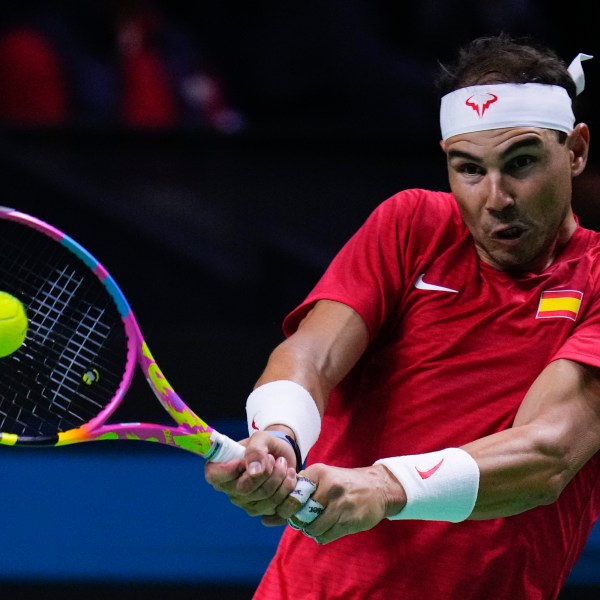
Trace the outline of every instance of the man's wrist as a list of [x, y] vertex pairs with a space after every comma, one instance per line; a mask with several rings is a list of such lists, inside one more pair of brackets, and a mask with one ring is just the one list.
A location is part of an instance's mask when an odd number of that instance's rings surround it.
[[290, 380], [278, 380], [263, 384], [253, 390], [247, 399], [246, 408], [249, 435], [258, 430], [265, 430], [271, 426], [286, 425], [293, 433], [293, 438], [300, 451], [301, 462], [304, 462], [309, 451], [316, 441], [319, 435], [321, 426], [321, 418], [315, 402], [309, 392], [302, 386]]
[[402, 485], [389, 469], [383, 464], [375, 464], [374, 468], [378, 469], [382, 473], [381, 478], [384, 484], [385, 502], [386, 506], [385, 513], [385, 517], [388, 518], [397, 514], [405, 507], [407, 500], [406, 493]]
[[467, 519], [473, 510], [477, 499], [480, 474], [477, 462], [465, 451], [459, 448], [446, 448], [445, 450], [417, 455], [409, 455], [380, 459], [374, 464], [385, 466], [401, 484], [406, 495], [406, 505], [396, 514], [387, 517], [392, 520], [405, 520], [410, 519], [457, 522]]

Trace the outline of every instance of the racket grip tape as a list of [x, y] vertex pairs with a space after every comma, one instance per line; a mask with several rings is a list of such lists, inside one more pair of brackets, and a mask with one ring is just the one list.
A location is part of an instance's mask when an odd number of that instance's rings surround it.
[[212, 453], [205, 458], [211, 462], [226, 462], [243, 458], [245, 451], [245, 447], [223, 434], [214, 431], [211, 437], [214, 443], [213, 446], [214, 449]]

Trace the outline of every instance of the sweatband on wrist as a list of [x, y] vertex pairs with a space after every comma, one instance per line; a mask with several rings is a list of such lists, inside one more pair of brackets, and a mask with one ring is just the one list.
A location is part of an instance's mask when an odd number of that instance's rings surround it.
[[269, 434], [285, 441], [291, 446], [294, 452], [296, 460], [296, 471], [299, 472], [302, 467], [302, 460], [299, 448], [297, 444], [294, 439], [290, 436], [281, 431], [275, 430], [264, 430]]
[[444, 450], [430, 453], [378, 459], [374, 464], [382, 464], [394, 475], [404, 488], [407, 498], [407, 504], [398, 514], [387, 517], [391, 520], [422, 520], [460, 522], [468, 518], [472, 512], [477, 498], [479, 483], [479, 468], [475, 460], [464, 450], [457, 448], [449, 448]]
[[250, 435], [258, 430], [263, 430], [272, 425], [283, 425], [289, 427], [294, 433], [296, 443], [300, 450], [301, 462], [305, 462], [307, 454], [318, 438], [321, 427], [321, 418], [315, 402], [309, 392], [302, 386], [289, 380], [279, 380], [264, 384], [256, 388], [248, 397], [246, 406], [248, 429]]

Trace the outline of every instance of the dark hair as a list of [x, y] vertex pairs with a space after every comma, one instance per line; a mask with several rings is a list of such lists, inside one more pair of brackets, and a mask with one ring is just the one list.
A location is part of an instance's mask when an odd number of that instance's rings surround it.
[[460, 88], [481, 84], [504, 83], [540, 83], [560, 86], [566, 89], [573, 101], [576, 95], [575, 84], [568, 71], [566, 63], [552, 50], [537, 43], [528, 38], [515, 38], [503, 33], [495, 36], [477, 38], [459, 50], [455, 63], [443, 66], [437, 81], [437, 88], [441, 96]]

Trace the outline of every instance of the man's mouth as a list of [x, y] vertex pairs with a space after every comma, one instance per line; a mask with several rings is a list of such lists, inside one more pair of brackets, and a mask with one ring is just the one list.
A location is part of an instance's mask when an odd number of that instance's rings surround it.
[[516, 226], [512, 226], [510, 227], [506, 227], [494, 230], [493, 234], [497, 239], [510, 241], [511, 240], [518, 240], [522, 236], [525, 231], [524, 227]]

